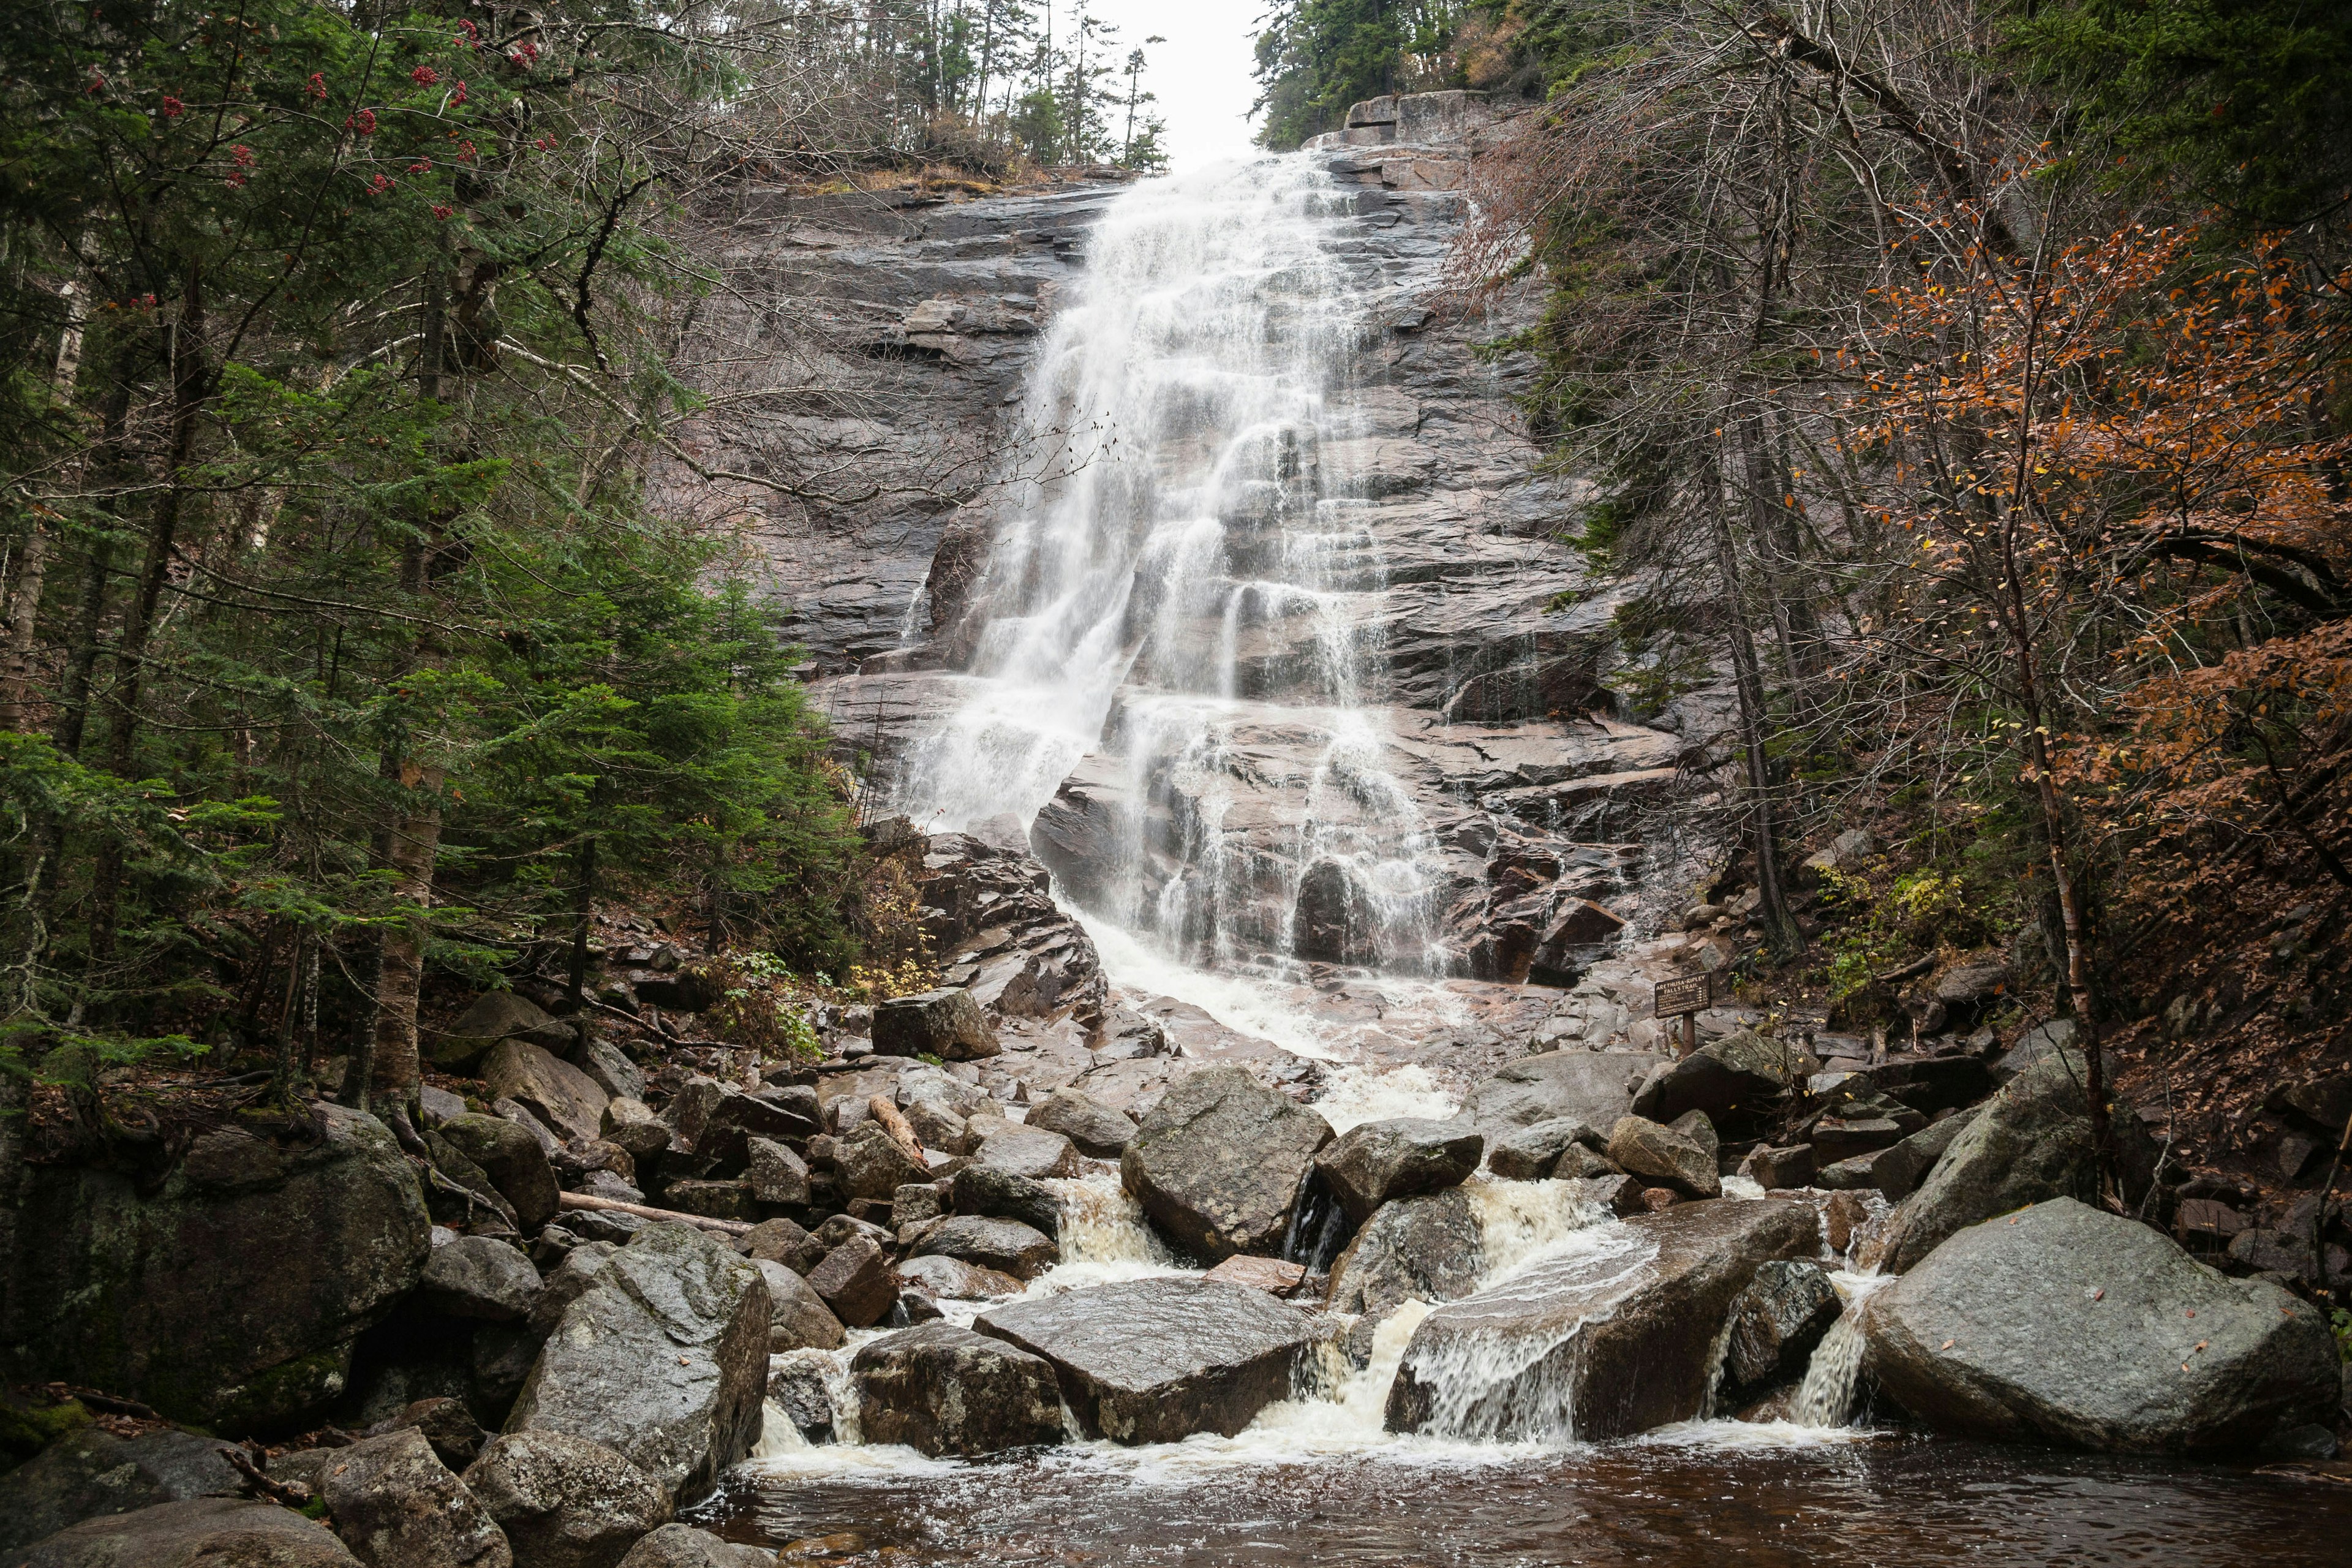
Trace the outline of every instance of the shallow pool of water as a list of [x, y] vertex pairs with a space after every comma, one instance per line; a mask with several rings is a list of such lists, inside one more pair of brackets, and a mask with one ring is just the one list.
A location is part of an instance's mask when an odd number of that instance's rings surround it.
[[2352, 1488], [2254, 1473], [2246, 1468], [2131, 1459], [1908, 1436], [1788, 1438], [1711, 1423], [1638, 1441], [1551, 1450], [1231, 1464], [1208, 1442], [1130, 1453], [1090, 1446], [994, 1463], [928, 1463], [905, 1453], [869, 1468], [761, 1477], [747, 1470], [702, 1511], [729, 1538], [781, 1548], [784, 1561], [903, 1564], [1400, 1565], [1738, 1564], [2015, 1564], [2319, 1565], [2352, 1563]]

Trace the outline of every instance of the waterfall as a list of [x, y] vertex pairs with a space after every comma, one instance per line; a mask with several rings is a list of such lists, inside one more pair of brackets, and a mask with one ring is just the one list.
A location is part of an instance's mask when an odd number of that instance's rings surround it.
[[1115, 821], [1091, 823], [1080, 902], [1193, 960], [1255, 969], [1297, 955], [1417, 971], [1442, 968], [1434, 941], [1434, 839], [1392, 764], [1380, 615], [1386, 582], [1354, 453], [1367, 426], [1349, 393], [1372, 325], [1336, 244], [1354, 204], [1316, 159], [1294, 155], [1141, 184], [1116, 199], [1090, 239], [1087, 262], [1030, 371], [1019, 450], [1026, 455], [957, 640], [971, 652], [971, 696], [911, 749], [899, 774], [898, 802], [919, 823], [952, 831], [1008, 813], [1029, 824], [1080, 765]]
[[1058, 1265], [1032, 1284], [1027, 1294], [1050, 1293], [1126, 1279], [1179, 1272], [1172, 1252], [1150, 1227], [1139, 1206], [1114, 1172], [1092, 1171], [1079, 1177], [1049, 1179], [1043, 1184], [1062, 1201]]
[[1860, 1308], [1872, 1293], [1890, 1281], [1892, 1276], [1859, 1275], [1841, 1272], [1831, 1277], [1843, 1302], [1844, 1310], [1815, 1348], [1790, 1408], [1790, 1419], [1799, 1426], [1838, 1427], [1848, 1425], [1853, 1415], [1853, 1398], [1859, 1384], [1865, 1342], [1856, 1323]]

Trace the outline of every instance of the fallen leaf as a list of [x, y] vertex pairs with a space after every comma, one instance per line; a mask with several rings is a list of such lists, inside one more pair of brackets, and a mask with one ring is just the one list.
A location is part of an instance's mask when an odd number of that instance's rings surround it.
[[2104, 1299], [2104, 1288], [2093, 1289], [2090, 1298], [2095, 1302]]
[[1954, 1347], [1956, 1340], [1948, 1339], [1939, 1347], [1939, 1351], [1948, 1351]]
[[2200, 1352], [2208, 1347], [2210, 1341], [2200, 1341], [2193, 1348], [2193, 1352]]

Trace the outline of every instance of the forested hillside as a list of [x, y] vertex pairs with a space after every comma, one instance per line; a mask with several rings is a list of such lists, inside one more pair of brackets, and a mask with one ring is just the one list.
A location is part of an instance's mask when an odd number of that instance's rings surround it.
[[[745, 537], [649, 494], [649, 478], [701, 473], [681, 434], [714, 405], [674, 363], [717, 289], [728, 193], [948, 180], [971, 187], [1054, 163], [1159, 161], [1143, 58], [1098, 22], [1013, 1], [840, 9], [789, 4], [594, 5], [43, 4], [0, 14], [0, 447], [5, 447], [5, 649], [0, 649], [0, 901], [6, 1080], [28, 1068], [93, 1119], [98, 1076], [130, 1060], [266, 1051], [282, 1089], [348, 1055], [357, 1092], [415, 1093], [419, 987], [530, 964], [568, 972], [576, 1002], [593, 907], [608, 896], [695, 918], [714, 950], [738, 943], [812, 984], [906, 957], [837, 768], [825, 760]], [[753, 418], [833, 395], [808, 380], [728, 387], [730, 415]], [[767, 471], [741, 481], [787, 495], [812, 477]]]
[[[1397, 88], [1476, 87], [1520, 114], [1505, 150], [1481, 164], [1482, 224], [1458, 269], [1462, 303], [1536, 268], [1551, 300], [1542, 327], [1492, 345], [1540, 362], [1529, 414], [1562, 469], [1592, 478], [1598, 499], [1569, 526], [1595, 565], [1644, 575], [1644, 596], [1619, 618], [1622, 701], [1637, 718], [1724, 670], [1738, 689], [1743, 789], [1728, 805], [1751, 857], [1773, 945], [1851, 1026], [1932, 1030], [1934, 998], [1902, 989], [1916, 954], [2000, 947], [2060, 1005], [2105, 1028], [2153, 1081], [2179, 1067], [2209, 1137], [2241, 1121], [2279, 1072], [2342, 1050], [2352, 900], [2352, 520], [2345, 474], [2352, 317], [2352, 22], [2341, 11], [2283, 4], [1822, 5], [1796, 9], [1506, 2], [1411, 8], [1310, 3], [1281, 7], [1260, 47], [1270, 145], [1338, 127], [1350, 100]], [[1800, 904], [1791, 861], [1843, 828], [1875, 837]]]

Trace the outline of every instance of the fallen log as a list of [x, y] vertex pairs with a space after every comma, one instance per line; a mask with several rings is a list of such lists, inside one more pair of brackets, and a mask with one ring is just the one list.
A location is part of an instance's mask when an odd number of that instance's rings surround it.
[[569, 1209], [621, 1212], [656, 1221], [689, 1225], [730, 1237], [746, 1235], [754, 1227], [749, 1223], [689, 1214], [570, 1192], [559, 1193], [559, 1207]]

